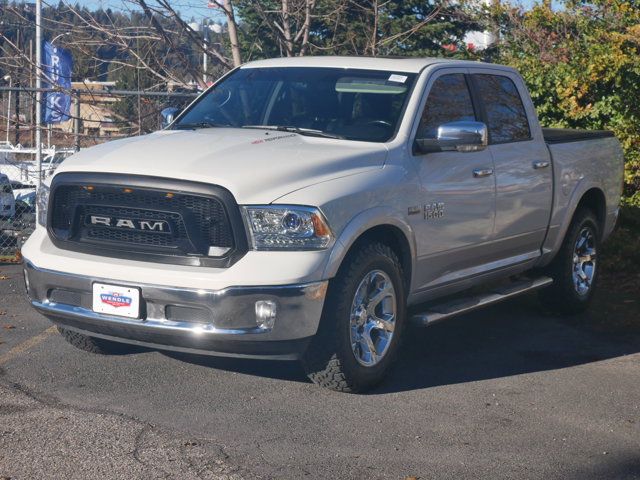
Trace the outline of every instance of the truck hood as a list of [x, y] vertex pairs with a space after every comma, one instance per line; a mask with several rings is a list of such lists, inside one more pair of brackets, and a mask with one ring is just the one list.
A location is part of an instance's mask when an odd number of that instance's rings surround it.
[[203, 182], [222, 186], [229, 190], [240, 204], [260, 204], [269, 203], [286, 194], [313, 184], [382, 167], [386, 159], [387, 148], [382, 144], [311, 137], [287, 132], [247, 129], [221, 128], [207, 128], [187, 131], [166, 130], [147, 135], [114, 141], [83, 150], [63, 162], [56, 172], [101, 172], [164, 177]]

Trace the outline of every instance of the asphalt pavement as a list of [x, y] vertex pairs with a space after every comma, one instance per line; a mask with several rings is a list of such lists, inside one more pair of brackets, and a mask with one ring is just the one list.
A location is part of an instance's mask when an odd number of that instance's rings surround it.
[[22, 290], [21, 266], [0, 266], [0, 479], [78, 478], [335, 479], [419, 478], [424, 479], [640, 479], [640, 298], [602, 289], [589, 313], [566, 320], [543, 312], [532, 295], [423, 329], [409, 329], [398, 363], [389, 381], [367, 395], [349, 395], [323, 390], [310, 383], [297, 363], [226, 359], [147, 350], [125, 355], [99, 356], [80, 351], [67, 344], [44, 317], [31, 310]]

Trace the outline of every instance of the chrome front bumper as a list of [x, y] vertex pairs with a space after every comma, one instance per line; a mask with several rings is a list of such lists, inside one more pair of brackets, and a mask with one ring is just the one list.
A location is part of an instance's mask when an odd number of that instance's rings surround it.
[[[26, 259], [24, 268], [26, 288], [32, 304], [37, 310], [61, 326], [91, 336], [156, 348], [193, 353], [241, 357], [283, 359], [297, 359], [318, 329], [327, 287], [327, 281], [298, 285], [247, 287], [232, 287], [222, 290], [186, 289], [134, 283], [127, 281], [83, 276], [37, 268]], [[92, 286], [94, 282], [140, 288], [142, 319], [133, 319], [96, 313], [92, 309]], [[276, 316], [272, 328], [261, 327], [256, 320], [256, 305], [257, 301], [270, 301], [276, 304]]]

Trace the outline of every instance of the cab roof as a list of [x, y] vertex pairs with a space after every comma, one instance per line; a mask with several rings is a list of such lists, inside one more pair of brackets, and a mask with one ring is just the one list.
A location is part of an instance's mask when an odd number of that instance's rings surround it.
[[419, 73], [426, 67], [436, 64], [445, 64], [451, 67], [465, 67], [482, 65], [482, 67], [491, 68], [508, 69], [508, 67], [471, 61], [426, 57], [422, 58], [414, 57], [378, 57], [356, 56], [304, 56], [302, 57], [287, 57], [253, 61], [246, 64], [240, 68], [283, 67], [313, 67], [336, 68], [351, 68], [369, 70], [379, 70], [412, 73]]

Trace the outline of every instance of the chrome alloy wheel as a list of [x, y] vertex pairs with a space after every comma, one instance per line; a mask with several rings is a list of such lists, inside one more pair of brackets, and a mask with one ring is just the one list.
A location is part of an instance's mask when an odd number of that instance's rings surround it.
[[575, 291], [580, 295], [587, 295], [591, 289], [596, 270], [596, 252], [595, 233], [591, 228], [586, 227], [581, 230], [575, 245], [573, 257], [573, 280]]
[[351, 308], [350, 323], [350, 339], [353, 353], [357, 361], [363, 366], [371, 367], [379, 363], [388, 351], [395, 329], [397, 301], [394, 286], [389, 276], [381, 270], [373, 270], [366, 275], [360, 283], [355, 293]]

